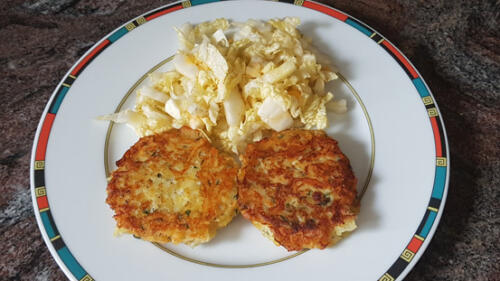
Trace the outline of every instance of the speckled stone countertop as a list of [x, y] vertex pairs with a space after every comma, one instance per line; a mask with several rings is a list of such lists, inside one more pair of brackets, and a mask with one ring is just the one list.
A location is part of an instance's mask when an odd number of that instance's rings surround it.
[[[500, 207], [499, 203], [500, 175], [500, 38], [500, 2], [495, 0], [447, 1], [373, 0], [337, 1], [323, 1], [360, 19], [387, 37], [406, 54], [419, 70], [431, 88], [440, 107], [447, 130], [452, 160], [451, 179], [447, 203], [441, 223], [428, 249], [405, 280], [500, 280]], [[29, 179], [29, 162], [33, 139], [39, 119], [49, 97], [63, 75], [88, 48], [116, 27], [136, 16], [170, 1], [152, 0], [135, 1], [113, 0], [10, 0], [0, 2], [0, 133], [0, 264], [0, 280], [67, 280], [50, 255], [40, 235], [32, 209]]]

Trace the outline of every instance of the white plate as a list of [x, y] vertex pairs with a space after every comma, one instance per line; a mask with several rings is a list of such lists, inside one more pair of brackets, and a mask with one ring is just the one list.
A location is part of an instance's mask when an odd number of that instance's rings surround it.
[[[50, 252], [67, 276], [72, 280], [228, 280], [284, 279], [295, 280], [334, 276], [339, 280], [401, 280], [419, 259], [434, 233], [443, 210], [449, 179], [448, 144], [439, 111], [428, 88], [418, 72], [397, 48], [374, 30], [342, 12], [311, 1], [297, 1], [293, 4], [267, 1], [221, 1], [193, 0], [172, 4], [147, 13], [125, 24], [100, 41], [80, 59], [59, 84], [47, 106], [39, 124], [34, 144], [31, 169], [32, 194], [37, 221]], [[329, 114], [328, 134], [337, 139], [348, 157], [359, 180], [358, 192], [366, 188], [358, 221], [358, 229], [336, 246], [323, 250], [312, 250], [302, 253], [290, 253], [268, 241], [248, 222], [238, 216], [227, 228], [221, 230], [213, 241], [195, 248], [167, 245], [162, 248], [127, 235], [116, 238], [113, 234], [115, 225], [112, 212], [105, 203], [106, 174], [105, 167], [113, 168], [113, 164], [137, 138], [131, 130], [122, 125], [114, 126], [107, 138], [108, 123], [95, 120], [96, 116], [113, 112], [124, 99], [124, 108], [132, 104], [134, 96], [124, 97], [143, 76], [156, 65], [175, 53], [177, 45], [173, 28], [188, 21], [196, 23], [222, 17], [237, 21], [253, 18], [265, 20], [296, 15], [303, 22], [299, 28], [307, 37], [312, 37], [316, 46], [333, 59], [344, 79], [330, 85], [337, 96], [347, 98], [349, 110], [345, 115]]]

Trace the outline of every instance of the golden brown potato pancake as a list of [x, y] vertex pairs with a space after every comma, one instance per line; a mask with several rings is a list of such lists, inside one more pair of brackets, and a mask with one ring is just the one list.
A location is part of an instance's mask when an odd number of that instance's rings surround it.
[[214, 237], [217, 229], [226, 226], [236, 214], [237, 207], [236, 196], [237, 192], [236, 179], [238, 165], [232, 157], [218, 151], [197, 131], [184, 127], [180, 129], [172, 129], [159, 134], [144, 137], [131, 147], [117, 163], [118, 168], [111, 175], [107, 189], [108, 196], [106, 201], [115, 212], [114, 216], [119, 231], [132, 234], [145, 240], [159, 242], [185, 243], [192, 246], [209, 241]]
[[352, 171], [348, 158], [341, 152], [336, 141], [327, 136], [323, 131], [313, 130], [288, 130], [274, 133], [268, 138], [248, 145], [244, 154], [240, 158], [243, 163], [238, 175], [239, 208], [242, 215], [262, 231], [264, 235], [290, 251], [311, 248], [324, 248], [338, 241], [344, 232], [351, 231], [356, 227], [355, 219], [359, 209], [356, 188], [357, 181]]

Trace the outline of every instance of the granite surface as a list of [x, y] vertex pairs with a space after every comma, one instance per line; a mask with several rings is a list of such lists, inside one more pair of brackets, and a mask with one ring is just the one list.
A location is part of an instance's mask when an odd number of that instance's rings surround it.
[[[499, 27], [500, 1], [459, 1], [371, 0], [337, 1], [323, 1], [362, 20], [383, 34], [404, 52], [417, 67], [431, 88], [440, 107], [447, 128], [452, 162], [450, 189], [442, 221], [428, 249], [405, 280], [500, 280], [500, 208], [499, 204], [500, 174], [500, 98], [500, 31]], [[168, 2], [157, 0], [132, 1], [116, 0], [10, 0], [0, 2], [0, 145], [0, 280], [67, 280], [50, 255], [40, 235], [32, 210], [29, 182], [29, 160], [36, 127], [46, 103], [55, 87], [64, 74], [86, 50], [114, 28], [144, 12]]]

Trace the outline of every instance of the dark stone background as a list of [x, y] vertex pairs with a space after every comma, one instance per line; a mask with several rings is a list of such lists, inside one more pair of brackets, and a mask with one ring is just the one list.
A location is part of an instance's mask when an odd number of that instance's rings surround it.
[[[440, 107], [448, 133], [451, 155], [451, 182], [444, 215], [434, 238], [420, 261], [405, 280], [500, 280], [499, 151], [500, 114], [499, 91], [500, 32], [499, 25], [500, 1], [453, 1], [367, 0], [345, 1], [323, 1], [360, 19], [387, 37], [406, 54], [419, 70], [431, 88]], [[42, 240], [32, 210], [29, 182], [29, 159], [36, 127], [45, 105], [56, 85], [65, 73], [88, 48], [113, 29], [144, 12], [170, 2], [157, 0], [132, 1], [116, 0], [1, 0], [0, 5], [0, 110], [0, 208], [0, 280], [67, 280], [52, 258]]]

